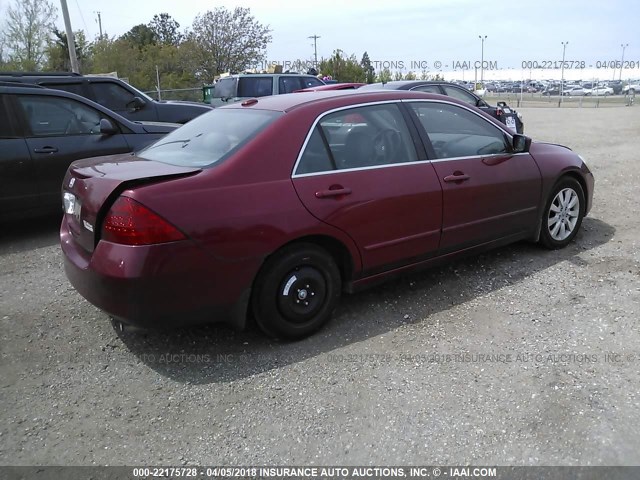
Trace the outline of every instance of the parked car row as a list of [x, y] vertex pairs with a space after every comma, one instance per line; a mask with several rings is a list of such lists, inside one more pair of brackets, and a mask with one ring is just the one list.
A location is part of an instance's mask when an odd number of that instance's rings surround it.
[[565, 82], [564, 84], [558, 83], [549, 83], [541, 93], [546, 96], [554, 95], [573, 96], [607, 96], [620, 94], [624, 94], [628, 87], [623, 85], [621, 81], [610, 81], [608, 82], [585, 82], [577, 83]]
[[[242, 328], [251, 316], [266, 333], [281, 338], [302, 338], [320, 328], [329, 318], [342, 293], [356, 291], [388, 277], [522, 239], [534, 240], [550, 248], [562, 248], [574, 238], [591, 206], [594, 178], [580, 157], [565, 147], [535, 142], [519, 133], [523, 127], [520, 116], [503, 103], [493, 108], [467, 88], [447, 82], [393, 82], [363, 86], [359, 84], [316, 84], [299, 77], [289, 86], [292, 94], [236, 97], [244, 87], [240, 76], [224, 84], [235, 89], [224, 106], [207, 109], [185, 124], [133, 121], [83, 96], [33, 82], [0, 81], [0, 117], [10, 119], [0, 124], [0, 218], [5, 219], [64, 208], [60, 236], [67, 276], [78, 292], [122, 325], [145, 327], [173, 326], [222, 320]], [[91, 91], [94, 82], [79, 82]]]

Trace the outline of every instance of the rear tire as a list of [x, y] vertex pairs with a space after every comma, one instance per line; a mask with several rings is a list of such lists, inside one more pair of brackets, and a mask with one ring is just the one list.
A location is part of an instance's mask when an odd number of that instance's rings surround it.
[[585, 210], [585, 196], [582, 187], [578, 181], [572, 178], [566, 177], [560, 179], [552, 191], [543, 210], [542, 223], [540, 238], [540, 243], [547, 248], [552, 249], [564, 248], [575, 238], [581, 225]]
[[251, 303], [252, 312], [257, 324], [263, 332], [270, 336], [292, 340], [306, 337], [321, 328], [329, 319], [338, 302], [341, 291], [341, 276], [335, 261], [329, 253], [313, 244], [297, 244], [283, 249], [269, 258], [259, 273], [254, 285]]

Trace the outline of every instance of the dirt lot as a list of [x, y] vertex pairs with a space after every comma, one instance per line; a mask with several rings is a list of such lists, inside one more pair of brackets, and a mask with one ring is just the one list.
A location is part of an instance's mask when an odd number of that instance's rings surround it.
[[142, 336], [116, 334], [106, 316], [81, 298], [66, 281], [57, 244], [57, 219], [2, 227], [0, 242], [0, 465], [271, 464], [395, 464], [636, 465], [640, 463], [640, 290], [639, 217], [640, 107], [598, 109], [523, 109], [527, 133], [538, 139], [567, 144], [582, 154], [596, 175], [595, 205], [574, 245], [552, 253], [525, 242], [443, 268], [411, 276], [344, 299], [332, 322], [314, 337], [295, 343], [272, 342], [255, 331], [240, 334], [221, 326]]

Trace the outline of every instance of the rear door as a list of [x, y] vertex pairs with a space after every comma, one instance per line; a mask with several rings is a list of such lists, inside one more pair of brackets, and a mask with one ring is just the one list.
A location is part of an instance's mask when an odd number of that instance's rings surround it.
[[22, 127], [11, 110], [11, 106], [9, 101], [10, 95], [0, 95], [0, 217], [17, 216], [21, 213], [36, 209], [38, 205], [38, 188], [32, 161], [27, 144], [22, 134]]
[[99, 131], [100, 118], [108, 118], [98, 110], [70, 98], [31, 94], [15, 95], [15, 105], [27, 128], [26, 141], [33, 164], [33, 171], [37, 181], [41, 205], [46, 207], [59, 204], [60, 187], [66, 171], [71, 161], [83, 158], [131, 151], [122, 134], [102, 135]]
[[294, 170], [293, 183], [300, 198], [308, 210], [319, 219], [345, 232], [353, 238], [360, 251], [365, 274], [371, 274], [414, 262], [435, 254], [439, 244], [442, 215], [441, 188], [433, 167], [426, 158], [412, 125], [408, 125], [398, 104], [394, 102], [384, 102], [366, 106], [347, 108], [323, 116], [314, 127], [307, 140]]
[[435, 169], [443, 187], [443, 230], [441, 244], [442, 253], [501, 238], [533, 231], [536, 227], [541, 191], [541, 175], [533, 158], [527, 153], [511, 153], [510, 138], [506, 133], [480, 114], [458, 105], [433, 100], [429, 101], [413, 101], [408, 103], [426, 136]]

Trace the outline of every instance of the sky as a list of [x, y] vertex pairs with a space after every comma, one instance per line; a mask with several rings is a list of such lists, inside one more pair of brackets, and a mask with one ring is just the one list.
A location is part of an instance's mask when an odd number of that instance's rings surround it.
[[[267, 50], [267, 60], [281, 63], [313, 59], [313, 42], [308, 36], [318, 35], [317, 46], [318, 58], [327, 57], [337, 48], [360, 59], [366, 50], [375, 66], [386, 66], [406, 72], [426, 70], [433, 73], [455, 70], [459, 79], [464, 71], [467, 80], [474, 79], [476, 62], [486, 60], [484, 75], [486, 79], [512, 77], [517, 80], [524, 75], [536, 78], [559, 76], [563, 50], [562, 42], [567, 42], [565, 54], [565, 78], [618, 78], [620, 70], [608, 68], [610, 63], [622, 60], [622, 44], [628, 44], [623, 55], [628, 63], [622, 77], [640, 78], [640, 3], [635, 0], [611, 0], [594, 2], [569, 0], [506, 1], [488, 0], [398, 0], [394, 2], [370, 0], [275, 1], [269, 0], [222, 1], [188, 0], [180, 2], [168, 0], [67, 0], [73, 29], [84, 29], [90, 40], [99, 34], [96, 12], [100, 11], [103, 30], [110, 36], [119, 36], [137, 24], [149, 22], [156, 13], [168, 12], [184, 29], [190, 26], [197, 15], [220, 6], [231, 9], [237, 6], [248, 7], [258, 22], [271, 26], [273, 39]], [[0, 9], [11, 2], [18, 0], [0, 0]], [[57, 22], [63, 28], [61, 13]], [[478, 36], [485, 36], [484, 45]], [[52, 0], [58, 7], [60, 0]]]

